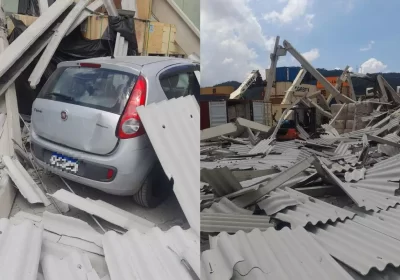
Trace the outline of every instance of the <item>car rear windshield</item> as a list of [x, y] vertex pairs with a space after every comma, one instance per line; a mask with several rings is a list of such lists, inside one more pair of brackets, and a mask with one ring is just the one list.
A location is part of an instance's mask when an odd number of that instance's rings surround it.
[[73, 104], [101, 110], [117, 114], [121, 114], [123, 111], [137, 78], [135, 75], [128, 73], [102, 68], [63, 67], [56, 70], [42, 89], [37, 98], [48, 99]]

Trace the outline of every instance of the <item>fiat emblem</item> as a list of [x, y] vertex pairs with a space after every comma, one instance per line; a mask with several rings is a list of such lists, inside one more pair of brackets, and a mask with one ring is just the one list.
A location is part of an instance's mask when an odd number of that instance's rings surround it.
[[61, 118], [64, 122], [65, 121], [68, 119], [68, 115], [66, 111], [62, 111], [61, 114]]

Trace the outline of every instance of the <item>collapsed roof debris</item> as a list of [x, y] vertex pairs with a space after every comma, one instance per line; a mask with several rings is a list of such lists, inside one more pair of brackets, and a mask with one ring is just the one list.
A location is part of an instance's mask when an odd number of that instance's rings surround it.
[[[208, 174], [200, 179], [209, 184], [201, 189], [203, 198], [201, 204], [201, 228], [203, 243], [209, 243], [209, 249], [202, 252], [201, 265], [204, 279], [376, 279], [390, 275], [400, 275], [397, 268], [400, 264], [398, 257], [400, 249], [398, 227], [400, 198], [398, 194], [400, 186], [400, 130], [398, 94], [390, 90], [374, 99], [358, 101], [340, 94], [333, 86], [327, 85], [332, 97], [343, 103], [328, 107], [325, 99], [317, 104], [306, 97], [293, 103], [282, 115], [276, 126], [256, 136], [256, 124], [250, 121], [225, 124], [202, 131], [202, 135], [210, 135], [201, 139], [201, 174]], [[280, 137], [284, 121], [294, 118], [297, 106], [312, 107], [330, 119], [313, 133], [309, 133], [299, 122], [293, 126], [297, 131], [297, 138], [284, 141]], [[300, 56], [286, 40], [285, 48], [295, 56]], [[247, 172], [247, 177], [239, 176], [240, 172]], [[382, 87], [388, 86], [378, 77]], [[350, 79], [350, 75], [346, 72], [343, 77]]]

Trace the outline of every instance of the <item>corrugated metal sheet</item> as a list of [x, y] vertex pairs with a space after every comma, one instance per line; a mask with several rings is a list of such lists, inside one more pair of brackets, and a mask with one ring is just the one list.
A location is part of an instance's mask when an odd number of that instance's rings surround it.
[[390, 207], [394, 207], [396, 205], [400, 203], [400, 197], [395, 196], [379, 191], [375, 191], [364, 188], [359, 188], [354, 184], [344, 183], [338, 178], [325, 166], [323, 167], [327, 173], [336, 185], [340, 186], [346, 193], [359, 207], [364, 207], [367, 211], [371, 210], [375, 211], [386, 210]]
[[376, 231], [384, 234], [394, 238], [400, 241], [400, 209], [396, 208], [391, 208], [386, 211], [374, 212], [367, 212], [361, 209], [346, 208], [352, 211], [358, 215], [353, 218], [353, 221]]
[[265, 210], [266, 214], [268, 215], [272, 215], [278, 212], [291, 206], [299, 205], [299, 201], [298, 201], [290, 196], [290, 194], [283, 190], [278, 189], [278, 190], [270, 192], [269, 197], [257, 203], [260, 208]]
[[198, 180], [200, 177], [199, 160], [200, 150], [199, 142], [200, 136], [200, 113], [199, 106], [196, 100], [193, 96], [187, 96], [181, 98], [168, 100], [155, 104], [151, 104], [145, 107], [139, 107], [137, 109], [147, 133], [165, 172], [168, 177], [174, 179], [174, 191], [176, 196], [189, 223], [194, 230], [199, 233], [199, 211], [200, 197], [198, 187]]
[[[290, 223], [294, 227], [299, 226], [303, 227], [309, 224], [315, 225], [320, 222], [324, 224], [330, 221], [334, 222], [338, 220], [343, 221], [348, 218], [353, 218], [355, 214], [347, 210], [335, 206], [320, 200], [316, 199], [290, 188], [284, 188], [286, 189], [279, 190], [275, 193], [285, 194], [298, 203], [298, 205], [288, 208], [284, 208], [277, 213], [274, 218]], [[278, 202], [274, 201], [279, 204], [279, 197], [271, 196], [271, 200], [278, 200]]]
[[255, 154], [264, 153], [268, 154], [272, 151], [273, 147], [273, 145], [271, 145], [271, 142], [274, 140], [272, 139], [265, 139], [261, 141], [248, 152], [248, 154]]
[[340, 142], [340, 143], [337, 147], [335, 151], [336, 154], [339, 155], [347, 155], [351, 154], [351, 152], [350, 148], [353, 146], [357, 146], [362, 145], [362, 142], [360, 141], [356, 141], [352, 142]]
[[400, 136], [397, 135], [397, 133], [390, 133], [392, 134], [387, 134], [387, 135], [382, 138], [384, 139], [392, 142], [399, 143], [400, 141]]
[[79, 280], [100, 280], [100, 279], [97, 273], [93, 268], [91, 263], [87, 255], [79, 252], [78, 251], [74, 251], [66, 257], [61, 259], [56, 256], [49, 254], [43, 254], [41, 258], [41, 265], [43, 272], [44, 280], [72, 280], [70, 279]]
[[389, 130], [390, 131], [396, 127], [398, 127], [400, 122], [400, 116], [397, 117], [393, 118], [389, 121], [389, 122], [386, 127], [388, 131]]
[[240, 230], [242, 231], [249, 232], [255, 228], [263, 230], [274, 226], [268, 222], [270, 221], [270, 216], [246, 215], [241, 214], [233, 213], [235, 214], [213, 213], [203, 213], [203, 211], [200, 215], [201, 219], [201, 232], [206, 232], [210, 233], [217, 232], [222, 232], [235, 233]]
[[240, 155], [245, 155], [249, 153], [249, 152], [252, 148], [252, 146], [248, 145], [235, 144], [231, 144], [231, 147], [230, 145], [229, 150], [235, 152]]
[[352, 279], [336, 261], [302, 228], [299, 227], [293, 230], [287, 228], [277, 231], [271, 228], [264, 232], [256, 229], [249, 233], [239, 232], [234, 235], [229, 235], [223, 232], [212, 242], [216, 244], [212, 248], [212, 249], [204, 252], [201, 257], [202, 275], [202, 279], [207, 280], [234, 279], [251, 280], [255, 279], [284, 280], [288, 280], [297, 279], [301, 280], [322, 279], [339, 279], [348, 280]]
[[288, 149], [295, 149], [304, 146], [303, 144], [296, 142], [293, 140], [289, 141], [287, 141], [279, 142], [275, 143], [273, 151], [275, 153], [282, 153]]
[[[58, 200], [68, 204], [88, 213], [94, 215], [103, 219], [109, 222], [119, 226], [128, 230], [134, 228], [139, 229], [143, 232], [145, 232], [150, 228], [156, 225], [140, 217], [104, 202], [100, 201], [96, 201], [89, 199], [85, 199], [77, 195], [63, 189], [61, 189], [57, 191], [51, 195]], [[198, 189], [197, 190], [198, 196], [200, 196]]]
[[309, 139], [310, 137], [310, 136], [304, 129], [304, 128], [299, 125], [296, 125], [296, 128], [299, 133], [300, 138], [304, 139], [305, 140]]
[[148, 280], [169, 279], [181, 279], [194, 280], [180, 260], [185, 258], [199, 277], [200, 275], [200, 269], [199, 240], [197, 234], [191, 230], [183, 230], [179, 227], [173, 227], [168, 232], [163, 232], [158, 228], [154, 228], [145, 234], [142, 234], [135, 230], [132, 230], [121, 236], [112, 231], [107, 232], [103, 238], [103, 247], [107, 264], [110, 274], [112, 280], [121, 280], [144, 279]]
[[222, 168], [208, 169], [201, 169], [201, 180], [206, 182], [213, 187], [213, 192], [218, 196], [223, 196], [242, 189], [241, 185], [237, 179], [227, 167]]
[[381, 272], [389, 265], [396, 267], [400, 266], [400, 241], [350, 220], [343, 222], [337, 222], [332, 225], [325, 224], [309, 230], [314, 234], [314, 237], [332, 256], [357, 271], [362, 275], [366, 275], [371, 269], [375, 268]]
[[367, 169], [364, 179], [357, 182], [351, 186], [359, 188], [364, 188], [370, 190], [387, 194], [395, 195], [396, 190], [400, 187], [398, 182], [397, 182], [400, 178], [399, 172], [400, 170], [400, 155], [396, 155], [389, 158], [376, 164], [371, 168]]
[[345, 270], [355, 279], [353, 280], [396, 280], [400, 279], [400, 268], [396, 268], [388, 267], [383, 271], [382, 272], [373, 270], [369, 274], [364, 276], [358, 273], [352, 269], [345, 265], [340, 263]]
[[362, 180], [360, 179], [364, 179], [366, 170], [365, 168], [360, 168], [362, 169], [356, 169], [351, 172], [346, 172], [345, 175], [345, 181], [348, 182], [356, 182]]
[[5, 164], [7, 173], [10, 177], [23, 196], [31, 203], [41, 203], [47, 206], [51, 204], [49, 200], [44, 193], [31, 177], [29, 174], [21, 164], [16, 158], [12, 159], [11, 157], [3, 155], [2, 162]]
[[0, 219], [0, 275], [1, 279], [14, 280], [36, 280], [39, 265], [42, 241], [43, 228], [37, 228], [31, 221], [26, 221], [16, 226], [12, 225], [8, 219]]
[[210, 207], [203, 210], [202, 213], [218, 213], [233, 214], [233, 213], [246, 215], [250, 215], [254, 212], [243, 208], [241, 208], [236, 205], [231, 201], [228, 199], [224, 197], [218, 202], [213, 203]]
[[204, 161], [200, 161], [200, 167], [203, 168], [212, 169], [222, 167], [227, 167], [232, 170], [234, 169], [243, 170], [248, 170], [252, 169], [257, 170], [264, 170], [274, 168], [275, 166], [282, 167], [289, 167], [294, 164], [297, 160], [297, 155], [271, 155], [271, 154], [264, 158], [255, 157], [257, 158], [246, 158], [234, 160], [232, 159], [224, 159], [217, 161], [210, 162]]

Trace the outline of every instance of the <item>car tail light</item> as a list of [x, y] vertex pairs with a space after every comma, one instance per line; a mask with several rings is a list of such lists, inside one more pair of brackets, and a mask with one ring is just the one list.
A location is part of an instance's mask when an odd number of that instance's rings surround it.
[[118, 138], [123, 139], [127, 139], [136, 137], [144, 134], [145, 132], [144, 128], [140, 120], [140, 118], [137, 112], [137, 107], [145, 105], [146, 100], [147, 82], [143, 76], [139, 76], [139, 77], [134, 87], [130, 97], [128, 101], [124, 111], [120, 119], [117, 129], [117, 134]]
[[101, 68], [101, 64], [89, 63], [81, 63], [79, 64], [81, 67], [90, 68]]
[[110, 169], [108, 169], [107, 174], [107, 179], [111, 179], [112, 178], [114, 174], [114, 170]]

